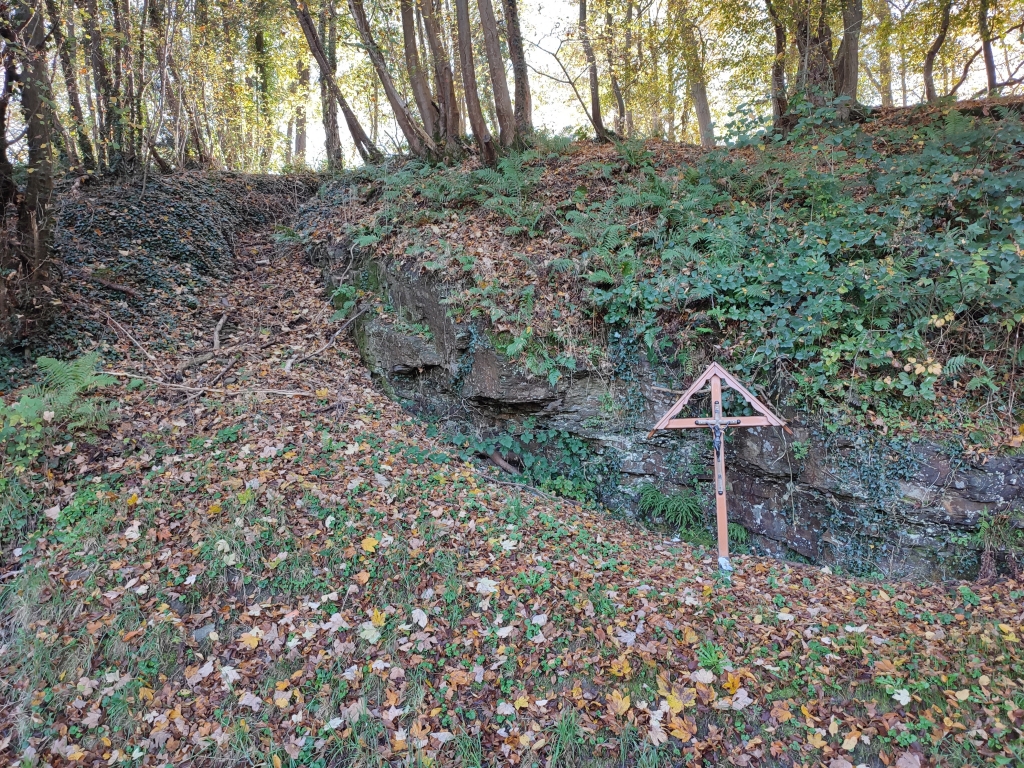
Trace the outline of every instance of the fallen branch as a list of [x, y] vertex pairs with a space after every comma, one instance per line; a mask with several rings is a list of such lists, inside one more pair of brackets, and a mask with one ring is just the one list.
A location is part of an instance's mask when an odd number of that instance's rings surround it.
[[227, 312], [223, 313], [215, 327], [213, 337], [213, 346], [215, 352], [220, 349], [220, 333], [225, 323], [228, 316]]
[[562, 501], [536, 488], [527, 484], [497, 479], [477, 470], [476, 474], [483, 479], [487, 481], [502, 485], [519, 488], [529, 492], [541, 498], [557, 503]]
[[519, 472], [506, 460], [495, 450], [490, 453], [488, 457], [496, 466], [512, 475], [518, 476]]
[[315, 393], [306, 391], [294, 390], [259, 389], [237, 390], [233, 391], [208, 387], [194, 387], [166, 382], [151, 377], [136, 373], [117, 371], [103, 371], [107, 375], [124, 378], [137, 378], [166, 388], [192, 392], [203, 392], [233, 396], [253, 394], [273, 394], [289, 396], [316, 397]]
[[364, 307], [343, 324], [331, 337], [324, 345], [313, 352], [297, 360], [294, 365], [298, 365], [305, 361], [314, 357], [323, 352], [333, 345], [339, 335], [360, 316], [366, 312], [368, 308]]
[[176, 369], [176, 373], [181, 375], [190, 368], [203, 364], [212, 360], [216, 357], [228, 354], [228, 353], [236, 350], [242, 345], [234, 345], [215, 351], [207, 352], [190, 359], [179, 365]]
[[114, 318], [104, 311], [100, 309], [99, 311], [136, 346], [142, 351], [146, 358], [152, 362], [157, 363], [157, 358], [151, 353], [137, 340], [119, 323]]
[[116, 283], [87, 271], [81, 273], [88, 279], [109, 289], [127, 294], [140, 299], [143, 295], [133, 288]]
[[[225, 376], [227, 372], [234, 368], [240, 360], [240, 357], [235, 357], [211, 380], [207, 386], [211, 387], [216, 384]], [[201, 396], [202, 392], [190, 394], [184, 403], [187, 405], [197, 398]]]

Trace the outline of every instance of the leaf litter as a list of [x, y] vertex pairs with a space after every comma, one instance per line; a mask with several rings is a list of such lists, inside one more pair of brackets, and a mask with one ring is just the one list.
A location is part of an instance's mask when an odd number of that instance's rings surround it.
[[[833, 575], [826, 570], [750, 556], [737, 557], [731, 579], [722, 578], [710, 551], [674, 542], [599, 510], [541, 498], [490, 481], [473, 466], [450, 457], [427, 425], [414, 421], [375, 387], [351, 342], [343, 338], [307, 360], [336, 330], [316, 271], [296, 247], [283, 248], [258, 232], [239, 243], [256, 267], [204, 289], [200, 311], [177, 308], [172, 323], [141, 317], [116, 344], [120, 423], [96, 445], [79, 445], [67, 472], [53, 474], [46, 535], [17, 544], [3, 573], [5, 624], [0, 649], [4, 704], [0, 751], [11, 764], [321, 764], [466, 765], [474, 749], [501, 765], [534, 765], [560, 760], [570, 746], [602, 764], [694, 761], [740, 765], [944, 765], [949, 759], [1009, 764], [1020, 757], [1024, 719], [1021, 659], [1022, 585], [885, 584]], [[224, 352], [186, 369], [178, 382], [166, 374], [211, 349], [214, 326], [225, 313]]]

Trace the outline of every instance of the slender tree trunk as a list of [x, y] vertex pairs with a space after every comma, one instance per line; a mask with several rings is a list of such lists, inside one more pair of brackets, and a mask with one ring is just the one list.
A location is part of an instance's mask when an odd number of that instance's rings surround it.
[[782, 117], [788, 112], [788, 97], [787, 92], [785, 63], [787, 48], [787, 34], [785, 25], [771, 0], [766, 0], [767, 8], [774, 32], [774, 56], [771, 71], [771, 95], [774, 125], [779, 128]]
[[[329, 86], [327, 75], [321, 71], [320, 82], [322, 115], [325, 134], [325, 147], [327, 167], [329, 171], [340, 170], [343, 166], [343, 158], [339, 126], [337, 118], [338, 103], [334, 93]], [[329, 0], [321, 11], [319, 40], [326, 42], [325, 59], [332, 75], [336, 70], [337, 23], [333, 0]]]
[[[845, 0], [842, 7], [843, 35], [835, 60], [835, 91], [837, 96], [849, 98], [850, 103], [857, 103], [857, 95], [859, 68], [859, 43], [863, 22], [863, 0]], [[843, 109], [850, 108], [848, 103]]]
[[438, 95], [440, 132], [443, 137], [447, 152], [451, 153], [458, 150], [462, 124], [459, 104], [454, 85], [454, 78], [447, 50], [442, 40], [432, 0], [420, 0], [421, 13], [428, 44], [433, 62]]
[[[3, 52], [3, 88], [0, 92], [0, 222], [5, 222], [8, 204], [15, 202], [18, 190], [14, 177], [14, 169], [7, 152], [8, 146], [8, 135], [10, 99], [17, 75], [13, 62], [13, 53], [11, 47]], [[6, 296], [6, 280], [0, 280], [0, 295]], [[0, 321], [7, 322], [10, 313], [5, 310], [0, 312]], [[0, 246], [0, 259], [9, 254], [8, 250]], [[10, 266], [4, 262], [0, 267], [6, 269]]]
[[707, 92], [707, 81], [705, 72], [703, 51], [697, 38], [693, 21], [681, 13], [677, 22], [682, 40], [683, 56], [690, 93], [698, 123], [701, 146], [707, 148], [714, 148], [715, 140], [711, 112]]
[[532, 98], [519, 18], [518, 0], [503, 0], [507, 42], [514, 80], [515, 97], [514, 114], [516, 129], [516, 145], [525, 145], [528, 136], [533, 132], [532, 115]]
[[317, 63], [321, 73], [321, 78], [326, 80], [328, 86], [334, 95], [341, 109], [357, 149], [364, 162], [379, 162], [383, 160], [383, 155], [369, 139], [339, 88], [333, 70], [330, 66], [314, 23], [304, 3], [300, 8], [297, 0], [289, 0], [292, 9], [298, 19], [309, 47]]
[[477, 87], [472, 46], [472, 32], [469, 15], [468, 0], [455, 0], [458, 44], [460, 56], [462, 77], [467, 111], [474, 135], [480, 150], [481, 158], [485, 165], [495, 165], [498, 158], [492, 139], [483, 116]]
[[308, 100], [310, 76], [308, 61], [304, 58], [299, 61], [297, 76], [298, 84], [298, 103], [296, 108], [295, 125], [294, 163], [301, 168], [306, 168], [307, 125], [306, 106]]
[[374, 39], [366, 15], [362, 0], [349, 0], [348, 4], [362, 43], [372, 63], [392, 109], [394, 116], [414, 155], [425, 157], [436, 155], [437, 149], [430, 135], [417, 123], [404, 99], [399, 92], [390, 75], [383, 54]]
[[800, 59], [798, 67], [798, 85], [811, 103], [820, 106], [829, 100], [835, 93], [832, 47], [832, 32], [827, 22], [826, 9], [826, 0], [822, 0], [816, 9], [810, 2], [797, 21], [797, 32], [796, 41]]
[[935, 87], [933, 74], [935, 61], [946, 38], [949, 29], [951, 9], [953, 0], [946, 0], [942, 7], [939, 29], [937, 34], [926, 54], [923, 69], [923, 75], [926, 99], [930, 103], [938, 102], [938, 94]]
[[69, 146], [69, 154], [76, 165], [79, 161], [87, 171], [95, 168], [95, 161], [91, 144], [88, 135], [78, 87], [78, 70], [76, 44], [72, 30], [70, 35], [65, 35], [65, 25], [61, 16], [62, 7], [58, 6], [57, 0], [46, 0], [46, 6], [50, 21], [54, 44], [57, 51], [65, 84], [71, 116], [76, 135], [77, 153], [74, 146]]
[[407, 70], [415, 101], [426, 131], [431, 137], [438, 138], [437, 124], [438, 120], [437, 110], [433, 103], [428, 81], [420, 62], [412, 0], [400, 0], [400, 10], [403, 32], [404, 51]]
[[980, 0], [978, 15], [978, 27], [986, 75], [988, 96], [995, 96], [998, 92], [998, 86], [992, 41], [992, 36], [989, 21], [989, 0]]
[[114, 87], [102, 48], [102, 39], [99, 25], [97, 4], [96, 0], [83, 0], [84, 22], [89, 51], [89, 60], [93, 74], [96, 97], [98, 131], [106, 160], [106, 170], [114, 171], [119, 170], [121, 155], [119, 130], [115, 132], [114, 126], [120, 122], [114, 103]]
[[601, 142], [608, 141], [607, 132], [602, 122], [598, 74], [596, 60], [589, 36], [587, 22], [587, 5], [586, 0], [579, 0], [579, 32], [582, 46], [588, 66], [591, 101], [591, 121], [594, 125], [597, 140]]
[[28, 289], [33, 295], [51, 282], [50, 251], [52, 224], [48, 209], [53, 188], [54, 145], [53, 96], [48, 73], [46, 46], [47, 33], [44, 20], [42, 3], [37, 0], [17, 0], [14, 9], [14, 21], [18, 27], [17, 36], [23, 48], [20, 96], [28, 148], [27, 179], [24, 192], [18, 204], [19, 250], [23, 261]]
[[504, 148], [509, 146], [514, 142], [516, 130], [514, 114], [505, 71], [504, 61], [499, 40], [497, 23], [491, 0], [478, 0], [485, 52], [492, 89], [499, 132], [499, 142]]
[[616, 54], [615, 50], [615, 26], [613, 17], [610, 11], [606, 13], [606, 26], [609, 37], [606, 49], [606, 56], [612, 90], [616, 103], [616, 115], [614, 125], [614, 130], [620, 137], [624, 134], [625, 105], [620, 85], [615, 73], [614, 58]]

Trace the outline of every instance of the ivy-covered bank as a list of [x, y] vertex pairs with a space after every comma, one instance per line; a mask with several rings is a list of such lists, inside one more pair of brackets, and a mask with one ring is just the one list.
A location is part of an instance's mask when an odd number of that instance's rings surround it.
[[[802, 429], [795, 440], [753, 432], [736, 438], [734, 488], [748, 501], [738, 516], [764, 546], [779, 544], [806, 557], [899, 571], [891, 540], [932, 551], [978, 533], [980, 521], [1007, 516], [1015, 526], [1019, 328], [1024, 312], [1021, 272], [1022, 124], [1014, 109], [995, 107], [988, 116], [972, 116], [953, 109], [891, 112], [859, 125], [836, 124], [826, 109], [808, 114], [787, 137], [755, 134], [712, 152], [654, 142], [595, 148], [542, 138], [531, 152], [505, 158], [496, 170], [406, 163], [365, 169], [324, 188], [299, 231], [349, 304], [373, 307], [359, 319], [364, 356], [401, 397], [436, 415], [473, 426], [461, 444], [528, 473], [557, 491], [596, 494], [613, 506], [638, 507], [640, 485], [654, 480], [666, 497], [699, 489], [703, 470], [700, 436], [640, 437], [672, 394], [713, 359], [747, 379]], [[968, 551], [975, 567], [991, 542], [982, 538]], [[534, 439], [553, 430], [557, 438], [545, 446]], [[533, 470], [561, 460], [566, 471]], [[1004, 546], [997, 561], [1015, 562]]]

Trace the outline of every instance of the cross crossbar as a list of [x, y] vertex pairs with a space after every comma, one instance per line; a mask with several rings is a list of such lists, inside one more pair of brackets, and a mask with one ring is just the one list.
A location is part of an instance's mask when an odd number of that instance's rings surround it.
[[[715, 457], [715, 484], [716, 516], [720, 566], [725, 570], [732, 570], [729, 559], [724, 444], [724, 429], [731, 427], [750, 427], [773, 426], [786, 428], [785, 422], [762, 403], [728, 372], [717, 363], [712, 363], [655, 425], [649, 436], [662, 429], [710, 428], [712, 432]], [[711, 418], [675, 418], [694, 395], [710, 382], [712, 413]], [[754, 416], [727, 417], [722, 414], [722, 386], [723, 382], [738, 393], [750, 407], [760, 415]]]

